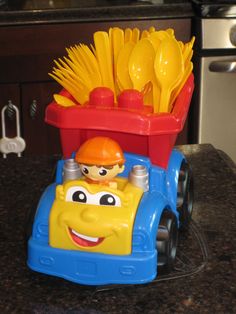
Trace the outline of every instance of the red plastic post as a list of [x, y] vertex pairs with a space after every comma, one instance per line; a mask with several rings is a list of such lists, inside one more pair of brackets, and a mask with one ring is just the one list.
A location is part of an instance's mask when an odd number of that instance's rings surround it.
[[99, 107], [110, 107], [114, 106], [114, 95], [112, 90], [106, 87], [97, 87], [90, 92], [89, 103], [90, 106]]

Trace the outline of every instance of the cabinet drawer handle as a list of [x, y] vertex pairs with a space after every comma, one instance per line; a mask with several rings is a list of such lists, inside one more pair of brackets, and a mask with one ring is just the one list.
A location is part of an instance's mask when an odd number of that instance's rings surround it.
[[7, 117], [12, 121], [15, 117], [15, 111], [13, 102], [10, 100], [8, 100], [8, 102], [6, 110]]
[[38, 108], [37, 107], [37, 101], [35, 100], [33, 100], [30, 106], [29, 112], [31, 119], [35, 119], [36, 117]]
[[215, 62], [211, 62], [209, 66], [209, 70], [212, 72], [229, 73], [236, 73], [236, 61], [213, 61]]

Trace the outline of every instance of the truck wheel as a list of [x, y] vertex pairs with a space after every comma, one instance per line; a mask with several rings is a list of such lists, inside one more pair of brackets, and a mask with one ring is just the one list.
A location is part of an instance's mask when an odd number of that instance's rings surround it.
[[177, 204], [177, 209], [179, 213], [179, 215], [180, 227], [183, 229], [188, 227], [189, 223], [191, 220], [193, 209], [193, 177], [191, 169], [186, 161], [183, 161], [180, 170], [178, 180]]
[[158, 228], [157, 239], [156, 241], [156, 245], [158, 253], [158, 267], [168, 269], [172, 268], [172, 266], [174, 262], [176, 257], [176, 253], [178, 238], [178, 233], [177, 220], [174, 214], [169, 211], [164, 211], [161, 218]]

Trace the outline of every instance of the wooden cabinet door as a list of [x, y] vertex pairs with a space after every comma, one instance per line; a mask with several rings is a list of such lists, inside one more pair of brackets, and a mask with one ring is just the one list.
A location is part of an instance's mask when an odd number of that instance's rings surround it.
[[44, 120], [45, 116], [45, 110], [47, 105], [52, 101], [54, 93], [58, 92], [61, 88], [57, 83], [51, 82], [45, 82], [41, 83], [33, 83], [25, 84], [27, 83], [21, 85], [21, 92], [22, 94], [21, 101], [24, 125], [23, 123], [23, 135], [26, 142], [26, 146], [25, 155], [40, 155], [44, 154], [48, 155], [61, 152], [60, 145], [59, 130], [53, 127], [46, 124]]

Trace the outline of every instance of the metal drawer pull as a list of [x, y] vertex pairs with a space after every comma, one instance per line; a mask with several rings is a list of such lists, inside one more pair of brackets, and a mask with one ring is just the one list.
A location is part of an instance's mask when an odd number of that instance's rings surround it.
[[229, 73], [236, 73], [236, 61], [213, 61], [215, 62], [211, 62], [209, 66], [209, 70], [212, 72]]
[[0, 140], [0, 152], [3, 153], [3, 157], [6, 158], [7, 153], [15, 153], [20, 157], [26, 146], [24, 139], [20, 136], [20, 127], [19, 112], [18, 108], [14, 105], [12, 103], [11, 108], [12, 111], [13, 109], [16, 113], [16, 135], [14, 138], [10, 138], [6, 136], [5, 116], [5, 112], [8, 108], [8, 104], [2, 108], [1, 114], [2, 130], [2, 137]]
[[35, 100], [33, 100], [30, 106], [29, 112], [31, 119], [35, 119], [36, 117], [36, 116], [38, 109], [37, 101]]
[[8, 100], [7, 108], [6, 113], [8, 118], [12, 121], [15, 117], [15, 111], [13, 107], [14, 104], [13, 104], [11, 100]]

